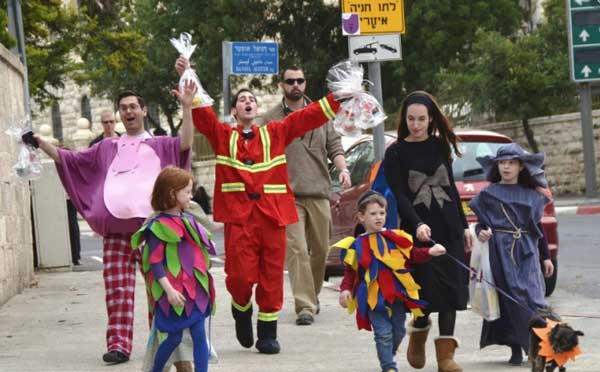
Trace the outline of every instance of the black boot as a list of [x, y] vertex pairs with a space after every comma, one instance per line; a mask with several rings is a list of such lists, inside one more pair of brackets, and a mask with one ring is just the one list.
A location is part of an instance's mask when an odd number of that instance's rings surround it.
[[252, 347], [254, 343], [252, 320], [252, 305], [247, 310], [243, 311], [238, 309], [233, 303], [232, 305], [232, 314], [235, 321], [236, 337], [238, 341], [243, 347], [248, 348]]
[[277, 321], [264, 321], [258, 320], [257, 325], [257, 334], [258, 338], [256, 343], [256, 347], [260, 353], [269, 354], [276, 354], [280, 352], [280, 346], [277, 340]]
[[523, 362], [523, 352], [522, 354], [521, 346], [517, 344], [518, 345], [511, 345], [511, 357], [509, 360], [509, 364], [511, 365], [520, 366]]

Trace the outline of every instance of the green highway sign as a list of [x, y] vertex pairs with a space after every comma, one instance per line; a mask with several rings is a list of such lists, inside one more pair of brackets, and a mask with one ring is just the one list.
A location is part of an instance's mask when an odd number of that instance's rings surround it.
[[570, 59], [571, 77], [574, 82], [587, 82], [600, 80], [600, 0], [568, 0], [568, 7], [567, 11], [568, 17], [569, 55]]

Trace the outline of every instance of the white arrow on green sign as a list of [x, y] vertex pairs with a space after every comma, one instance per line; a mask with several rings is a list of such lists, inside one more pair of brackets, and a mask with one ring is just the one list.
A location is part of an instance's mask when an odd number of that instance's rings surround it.
[[584, 82], [600, 80], [600, 0], [571, 0], [568, 2], [569, 48], [569, 52], [572, 80], [576, 82]]

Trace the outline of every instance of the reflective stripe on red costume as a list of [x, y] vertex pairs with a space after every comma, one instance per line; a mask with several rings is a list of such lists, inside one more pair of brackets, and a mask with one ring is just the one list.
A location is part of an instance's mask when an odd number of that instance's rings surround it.
[[256, 126], [252, 124], [254, 138], [250, 140], [244, 139], [241, 126], [234, 128], [218, 121], [216, 116], [210, 107], [194, 109], [192, 113], [194, 124], [198, 131], [207, 137], [217, 157], [214, 197], [214, 219], [221, 222], [246, 223], [252, 210], [256, 207], [281, 227], [298, 221], [293, 197], [288, 180], [288, 173], [285, 156], [285, 147], [296, 138], [334, 118], [339, 106], [331, 94], [326, 97], [308, 106], [289, 115], [281, 122], [272, 122], [263, 127], [265, 134]]
[[331, 94], [326, 97], [289, 115], [281, 122], [271, 122], [262, 128], [252, 125], [252, 138], [245, 138], [241, 126], [234, 128], [219, 121], [210, 107], [192, 109], [194, 124], [198, 131], [207, 137], [217, 157], [214, 197], [214, 219], [225, 223], [225, 231], [227, 288], [236, 304], [244, 308], [250, 301], [253, 285], [258, 283], [256, 298], [261, 313], [275, 313], [281, 309], [283, 297], [283, 269], [286, 249], [285, 226], [298, 221], [293, 195], [289, 185], [285, 153], [285, 147], [296, 138], [334, 118], [339, 106]]

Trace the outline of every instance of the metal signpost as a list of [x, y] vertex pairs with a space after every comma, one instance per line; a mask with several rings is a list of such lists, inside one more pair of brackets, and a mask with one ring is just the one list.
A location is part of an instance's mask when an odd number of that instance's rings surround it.
[[[360, 36], [349, 36], [349, 56], [351, 60], [362, 62], [368, 62], [368, 76], [373, 85], [370, 91], [379, 102], [383, 104], [380, 61], [389, 60], [401, 60], [400, 34], [405, 32], [404, 7], [404, 0], [342, 0], [342, 28], [345, 35], [362, 35]], [[375, 159], [379, 160], [383, 159], [385, 151], [385, 135], [384, 122], [373, 129], [373, 136]]]
[[596, 173], [594, 139], [591, 111], [591, 82], [600, 81], [600, 0], [567, 0], [569, 51], [571, 79], [579, 85], [581, 104], [581, 118], [586, 188], [586, 197], [591, 198], [596, 196]]
[[238, 42], [222, 41], [223, 71], [223, 84], [224, 120], [227, 124], [231, 121], [230, 112], [231, 108], [229, 99], [230, 95], [230, 75], [237, 75], [266, 74], [279, 74], [278, 55], [278, 44], [274, 42]]

